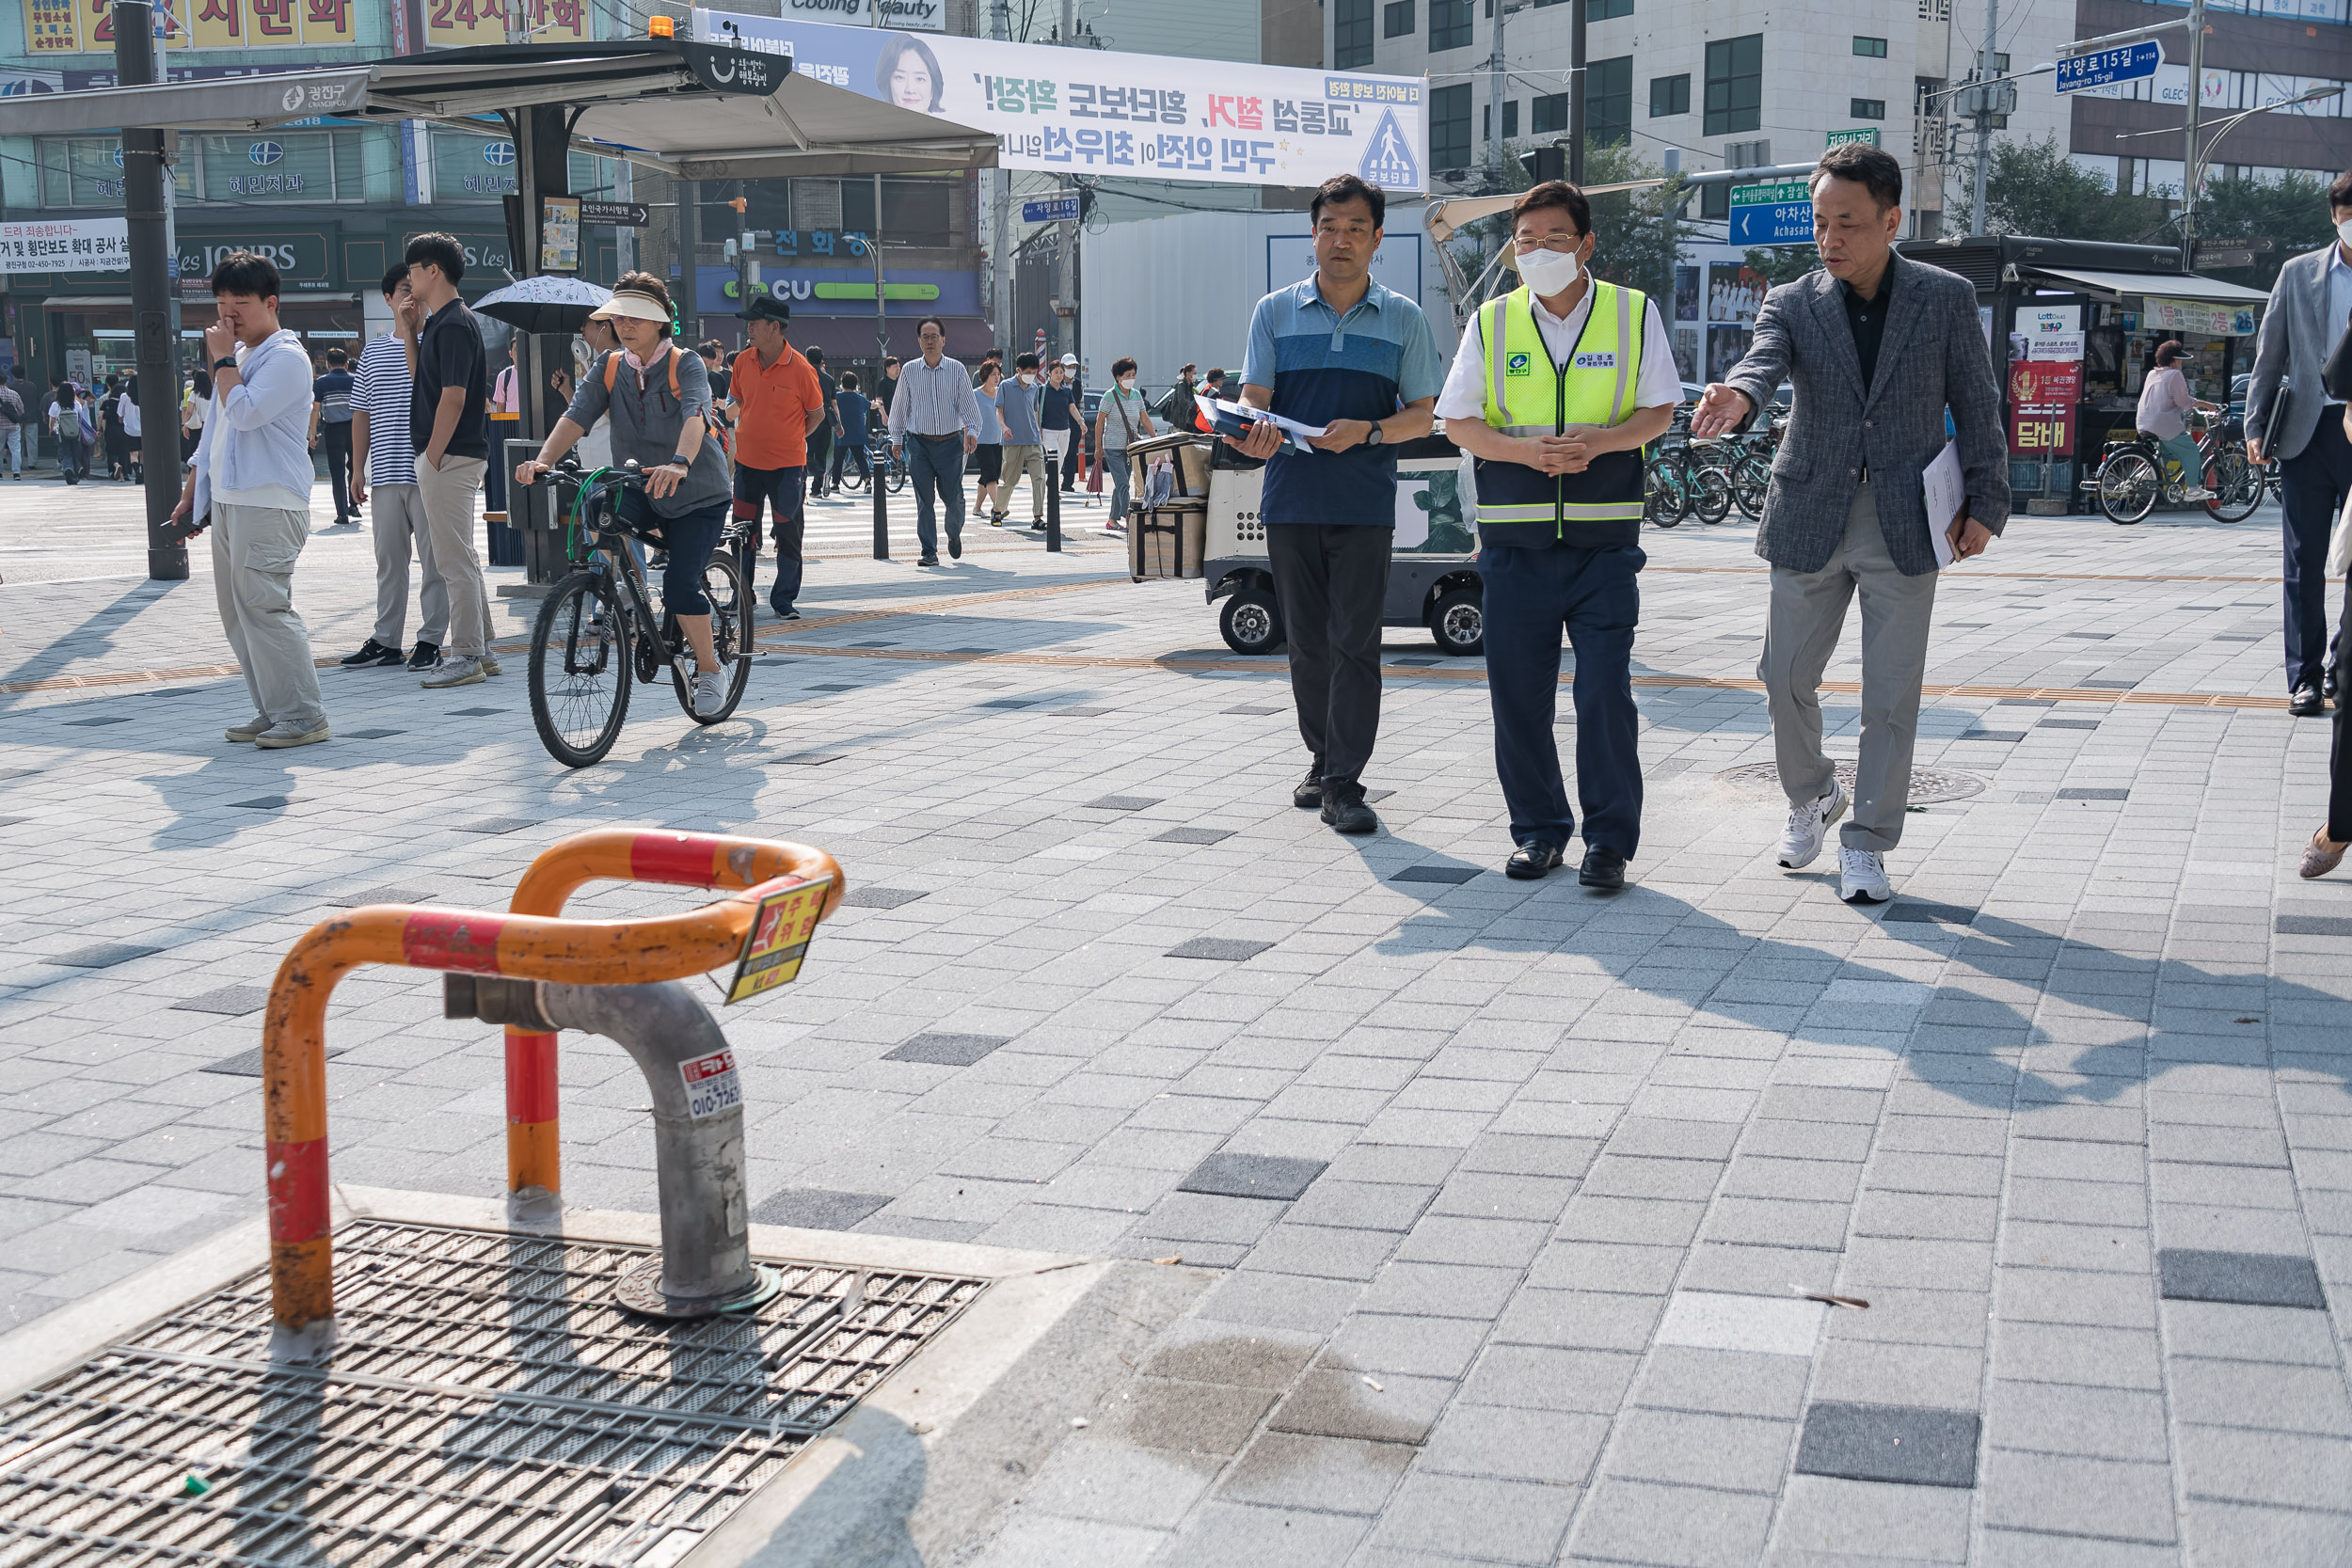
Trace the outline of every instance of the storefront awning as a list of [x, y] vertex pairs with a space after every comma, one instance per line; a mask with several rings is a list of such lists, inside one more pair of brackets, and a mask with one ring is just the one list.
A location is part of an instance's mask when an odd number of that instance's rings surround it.
[[2081, 288], [2116, 296], [2153, 296], [2235, 307], [2254, 307], [2267, 303], [2266, 292], [2191, 274], [2134, 273], [2042, 268], [2026, 268], [2035, 277], [2058, 279]]
[[40, 308], [47, 310], [80, 310], [129, 309], [132, 303], [131, 296], [125, 294], [110, 296], [52, 296], [40, 301]]
[[616, 43], [494, 45], [393, 57], [360, 66], [265, 76], [39, 95], [10, 100], [9, 131], [45, 136], [137, 127], [242, 133], [319, 114], [385, 122], [421, 119], [480, 132], [483, 117], [546, 104], [566, 105], [575, 148], [695, 179], [964, 170], [995, 165], [995, 135], [850, 91], [792, 71], [788, 57], [681, 40], [648, 40]]

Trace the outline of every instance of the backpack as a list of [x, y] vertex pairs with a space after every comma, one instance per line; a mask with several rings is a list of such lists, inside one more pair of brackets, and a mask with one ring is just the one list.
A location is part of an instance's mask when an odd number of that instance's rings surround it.
[[4, 417], [10, 422], [22, 422], [25, 413], [24, 404], [12, 388], [0, 383], [0, 417]]
[[[621, 351], [615, 350], [606, 353], [603, 375], [603, 386], [609, 396], [615, 388], [618, 368], [622, 359]], [[682, 402], [677, 371], [679, 355], [674, 344], [672, 351], [666, 357], [670, 396], [674, 402]]]

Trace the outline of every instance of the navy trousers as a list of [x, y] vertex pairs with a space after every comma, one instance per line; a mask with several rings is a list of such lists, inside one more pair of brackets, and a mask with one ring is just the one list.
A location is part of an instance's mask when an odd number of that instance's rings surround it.
[[2352, 489], [2352, 446], [2344, 436], [2340, 404], [2329, 404], [2302, 452], [2280, 462], [2283, 546], [2285, 669], [2289, 689], [2320, 686], [2328, 647], [2326, 552], [2332, 527], [2347, 489]]
[[1543, 549], [1486, 544], [1480, 553], [1486, 651], [1499, 780], [1509, 810], [1514, 843], [1533, 838], [1565, 848], [1576, 832], [1576, 819], [1565, 792], [1554, 730], [1563, 629], [1576, 656], [1572, 697], [1576, 717], [1578, 790], [1587, 847], [1610, 847], [1630, 860], [1638, 849], [1643, 797], [1636, 708], [1630, 689], [1630, 660], [1639, 610], [1638, 573], [1647, 559], [1640, 547], [1580, 548], [1556, 545]]

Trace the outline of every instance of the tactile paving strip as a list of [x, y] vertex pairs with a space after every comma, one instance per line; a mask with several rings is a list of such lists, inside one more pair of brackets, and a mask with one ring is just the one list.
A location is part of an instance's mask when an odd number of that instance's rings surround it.
[[648, 1323], [612, 1305], [612, 1283], [650, 1248], [361, 1220], [337, 1233], [338, 1342], [329, 1365], [309, 1369], [269, 1362], [267, 1272], [261, 1270], [180, 1310], [0, 1410], [0, 1568], [80, 1564], [523, 1565], [663, 1564], [674, 1561], [981, 1292], [981, 1279], [784, 1262], [785, 1292], [755, 1313], [689, 1323]]

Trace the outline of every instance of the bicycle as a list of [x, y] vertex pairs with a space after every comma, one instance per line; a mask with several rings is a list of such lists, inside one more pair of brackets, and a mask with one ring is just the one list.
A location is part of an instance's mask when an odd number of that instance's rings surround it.
[[[2155, 437], [2135, 430], [2129, 437], [2112, 436], [2105, 444], [2093, 476], [2080, 482], [2081, 488], [2092, 491], [2102, 513], [2118, 525], [2131, 525], [2146, 519], [2159, 501], [2182, 502], [2189, 475], [2177, 482], [2167, 477], [2167, 461]], [[2242, 446], [2202, 425], [2197, 431], [2196, 442], [2201, 457], [2199, 478], [2212, 494], [2201, 503], [2211, 516], [2225, 522], [2239, 522], [2259, 507], [2266, 485], [2259, 470], [2247, 461]]]
[[1661, 447], [1657, 450], [1645, 466], [1645, 521], [1661, 528], [1674, 528], [1686, 516], [1696, 515], [1705, 523], [1720, 523], [1727, 515], [1732, 503], [1731, 487], [1721, 471], [1691, 460], [1687, 447]]
[[603, 759], [618, 737], [635, 682], [653, 683], [667, 666], [681, 708], [699, 725], [716, 724], [732, 716], [749, 682], [751, 653], [751, 594], [738, 560], [745, 525], [732, 520], [705, 564], [702, 587], [712, 607], [711, 628], [722, 669], [729, 672], [724, 704], [715, 714], [697, 714], [693, 703], [694, 657], [674, 614], [654, 615], [649, 587], [630, 546], [636, 536], [620, 516], [620, 496], [645, 483], [635, 465], [583, 474], [569, 458], [545, 475], [573, 500], [572, 526], [565, 531], [566, 558], [573, 568], [544, 599], [531, 636], [527, 679], [534, 725], [549, 754], [569, 768], [586, 768]]
[[867, 451], [867, 461], [870, 471], [886, 482], [888, 493], [897, 494], [902, 490], [908, 479], [908, 470], [902, 449], [894, 451], [886, 436], [879, 436], [870, 440]]

